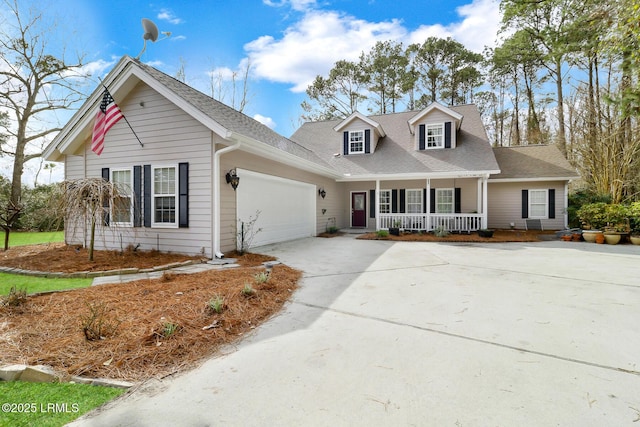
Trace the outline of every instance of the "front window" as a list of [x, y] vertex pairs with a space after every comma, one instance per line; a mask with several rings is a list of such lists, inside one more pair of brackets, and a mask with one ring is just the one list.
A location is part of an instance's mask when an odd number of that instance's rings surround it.
[[406, 192], [406, 209], [407, 213], [423, 213], [422, 204], [422, 195], [423, 193], [421, 189], [407, 189]]
[[157, 226], [177, 226], [176, 216], [177, 206], [177, 196], [176, 167], [155, 167], [153, 170], [153, 209], [152, 216], [153, 218], [152, 225]]
[[390, 190], [381, 190], [379, 194], [380, 194], [379, 199], [379, 205], [380, 213], [391, 213], [391, 194]]
[[349, 134], [349, 153], [351, 154], [360, 153], [364, 153], [364, 131], [350, 131]]
[[443, 146], [444, 132], [444, 128], [443, 124], [438, 124], [434, 125], [426, 125], [426, 148], [442, 148]]
[[133, 207], [132, 174], [130, 169], [126, 170], [112, 170], [111, 177], [112, 182], [117, 190], [117, 194], [113, 199], [113, 203], [111, 213], [112, 221], [114, 225], [127, 226], [132, 226], [133, 220]]
[[547, 190], [529, 190], [529, 218], [547, 218], [547, 210], [548, 202], [547, 197], [548, 193]]
[[436, 189], [436, 213], [449, 214], [454, 212], [454, 193], [453, 189]]

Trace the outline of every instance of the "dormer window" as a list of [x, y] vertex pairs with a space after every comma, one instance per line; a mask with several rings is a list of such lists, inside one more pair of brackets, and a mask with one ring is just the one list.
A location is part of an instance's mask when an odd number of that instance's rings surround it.
[[365, 153], [364, 144], [364, 131], [349, 131], [349, 154]]
[[444, 124], [427, 124], [426, 127], [426, 148], [442, 148], [444, 139]]

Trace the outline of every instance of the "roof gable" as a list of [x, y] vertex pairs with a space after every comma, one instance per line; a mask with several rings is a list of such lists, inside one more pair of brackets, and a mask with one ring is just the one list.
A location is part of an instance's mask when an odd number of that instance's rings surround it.
[[408, 122], [412, 133], [415, 133], [415, 125], [420, 121], [430, 114], [435, 110], [439, 111], [451, 117], [456, 124], [456, 129], [460, 129], [461, 123], [462, 123], [463, 115], [457, 112], [450, 108], [446, 107], [441, 104], [437, 102], [433, 102], [427, 107], [409, 119]]
[[382, 127], [379, 123], [364, 115], [357, 111], [337, 124], [334, 128], [335, 131], [338, 132], [355, 120], [360, 120], [364, 122], [376, 130], [376, 131], [381, 138], [386, 135]]

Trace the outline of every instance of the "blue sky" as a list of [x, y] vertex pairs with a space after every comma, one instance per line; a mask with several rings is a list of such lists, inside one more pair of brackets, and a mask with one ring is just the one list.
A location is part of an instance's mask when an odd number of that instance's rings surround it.
[[[326, 75], [336, 61], [341, 59], [356, 60], [361, 52], [369, 50], [377, 41], [394, 40], [408, 44], [422, 41], [429, 36], [452, 37], [474, 51], [481, 52], [486, 45], [494, 45], [500, 19], [498, 0], [440, 0], [418, 1], [394, 0], [189, 0], [179, 1], [157, 0], [112, 0], [100, 2], [85, 0], [20, 0], [21, 9], [33, 4], [39, 9], [46, 11], [46, 17], [59, 20], [51, 42], [65, 46], [66, 50], [84, 52], [88, 69], [96, 76], [104, 76], [123, 55], [137, 56], [143, 47], [141, 19], [148, 18], [155, 22], [160, 31], [172, 32], [169, 38], [148, 45], [140, 60], [174, 76], [183, 63], [187, 83], [206, 93], [211, 94], [211, 73], [216, 76], [228, 76], [250, 60], [249, 103], [244, 112], [266, 124], [285, 136], [290, 136], [297, 127], [306, 88], [316, 75]], [[98, 82], [94, 79], [92, 90]]]

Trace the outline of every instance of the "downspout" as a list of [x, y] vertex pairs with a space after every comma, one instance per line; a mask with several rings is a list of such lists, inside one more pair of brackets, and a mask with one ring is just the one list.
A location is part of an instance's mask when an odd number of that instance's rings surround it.
[[220, 159], [221, 155], [235, 150], [239, 148], [242, 143], [238, 141], [233, 145], [224, 148], [220, 150], [216, 150], [214, 157], [214, 165], [213, 169], [214, 179], [214, 187], [215, 191], [214, 202], [214, 246], [213, 251], [216, 258], [223, 258], [224, 256], [220, 249], [220, 229], [221, 231], [220, 208]]

